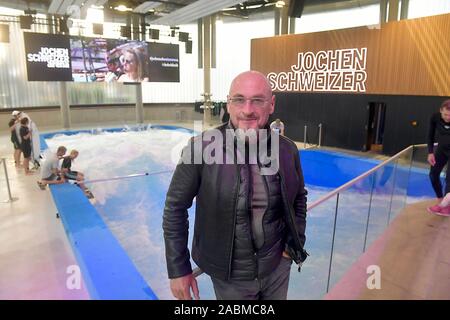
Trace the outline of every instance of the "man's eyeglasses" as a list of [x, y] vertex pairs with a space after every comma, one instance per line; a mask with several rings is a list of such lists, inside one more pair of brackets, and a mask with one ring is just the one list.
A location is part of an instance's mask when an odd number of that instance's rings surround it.
[[262, 98], [257, 97], [255, 98], [234, 97], [233, 97], [228, 99], [229, 103], [235, 106], [239, 107], [243, 107], [246, 103], [247, 99], [253, 107], [263, 107], [269, 100]]

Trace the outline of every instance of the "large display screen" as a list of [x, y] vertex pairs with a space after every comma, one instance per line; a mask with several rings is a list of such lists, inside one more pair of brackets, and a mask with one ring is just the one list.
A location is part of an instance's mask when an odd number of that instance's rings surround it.
[[[72, 37], [61, 35], [52, 35], [33, 33], [24, 33], [27, 58], [28, 81], [64, 81], [89, 82], [179, 82], [179, 48], [178, 44], [150, 43], [141, 41], [117, 39], [91, 38], [81, 37]], [[45, 56], [49, 52], [58, 54], [59, 61], [51, 63], [60, 67], [69, 65], [63, 70], [57, 70], [61, 73], [51, 73], [47, 69], [51, 68], [45, 65], [37, 65], [41, 68], [39, 71], [31, 68], [38, 68], [34, 64], [28, 65], [28, 56], [33, 60], [45, 60], [38, 56], [34, 56], [35, 52], [42, 52]], [[47, 48], [53, 48], [50, 52]], [[54, 56], [52, 61], [56, 59]]]
[[179, 82], [179, 46], [175, 44], [153, 43], [149, 43], [149, 49], [150, 61], [149, 65], [150, 81], [159, 82]]

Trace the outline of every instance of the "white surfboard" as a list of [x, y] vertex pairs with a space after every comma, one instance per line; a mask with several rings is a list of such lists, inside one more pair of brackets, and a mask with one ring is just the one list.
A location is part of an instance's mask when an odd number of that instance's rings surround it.
[[40, 141], [40, 137], [38, 129], [36, 125], [32, 120], [31, 122], [30, 129], [32, 132], [31, 140], [32, 146], [32, 151], [31, 158], [34, 162], [38, 162], [40, 166], [40, 156], [41, 150]]

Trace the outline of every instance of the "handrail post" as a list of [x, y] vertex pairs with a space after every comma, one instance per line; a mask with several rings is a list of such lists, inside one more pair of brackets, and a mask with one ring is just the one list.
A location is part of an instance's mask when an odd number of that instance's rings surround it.
[[337, 218], [339, 202], [339, 193], [337, 193], [336, 202], [335, 214], [334, 221], [333, 231], [332, 240], [332, 245], [330, 255], [329, 269], [328, 273], [327, 286], [326, 293], [330, 292], [329, 291], [329, 288], [331, 276], [332, 261], [334, 250], [335, 236], [336, 230]]
[[399, 159], [397, 159], [395, 163], [394, 172], [393, 180], [393, 184], [390, 201], [389, 209], [388, 214], [388, 218], [387, 225], [389, 225], [391, 217], [392, 204], [395, 191], [395, 187], [397, 174], [397, 167]]
[[3, 162], [3, 166], [5, 174], [7, 188], [8, 194], [8, 199], [1, 202], [7, 203], [12, 202], [18, 200], [18, 198], [14, 198], [12, 197], [10, 187], [8, 174], [6, 164], [6, 160], [7, 159], [3, 158], [0, 160]]
[[319, 134], [318, 143], [318, 147], [321, 147], [322, 131], [322, 123], [321, 123], [318, 125], [319, 129]]
[[369, 229], [370, 217], [372, 205], [373, 196], [373, 192], [375, 187], [375, 184], [377, 176], [376, 173], [378, 172], [374, 172], [372, 176], [372, 184], [370, 196], [368, 212], [367, 217], [366, 227], [365, 234], [363, 249], [363, 253], [366, 251], [367, 239]]
[[304, 149], [306, 149], [306, 143], [307, 129], [307, 125], [305, 125], [304, 128]]

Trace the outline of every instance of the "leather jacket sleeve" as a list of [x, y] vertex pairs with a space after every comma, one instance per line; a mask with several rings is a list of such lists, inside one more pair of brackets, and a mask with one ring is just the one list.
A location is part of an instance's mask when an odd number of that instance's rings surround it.
[[300, 181], [299, 187], [293, 204], [295, 215], [295, 220], [296, 226], [302, 248], [304, 246], [306, 239], [305, 235], [306, 223], [307, 201], [307, 191], [304, 184], [304, 179], [301, 167], [300, 160], [298, 152], [295, 158], [295, 168]]
[[[188, 229], [189, 225], [188, 218], [188, 210], [191, 206], [194, 198], [197, 195], [200, 184], [200, 175], [201, 165], [194, 164], [193, 159], [190, 155], [193, 154], [193, 138], [183, 150], [181, 159], [176, 168], [174, 173], [167, 193], [163, 217], [163, 227], [168, 275], [170, 279], [177, 278], [192, 273], [192, 268], [190, 262], [190, 255], [187, 244], [188, 240]], [[189, 154], [187, 158], [185, 154]]]
[[291, 234], [288, 234], [285, 249], [293, 260], [299, 265], [299, 272], [302, 264], [306, 259], [309, 254], [303, 248], [306, 240], [305, 231], [306, 227], [307, 197], [307, 191], [304, 186], [304, 180], [300, 162], [298, 151], [295, 157], [295, 167], [296, 173], [299, 179], [299, 183], [295, 198], [293, 204], [293, 211], [294, 216], [295, 230], [298, 236], [297, 238], [300, 244], [300, 248], [295, 244], [296, 242], [293, 238]]

